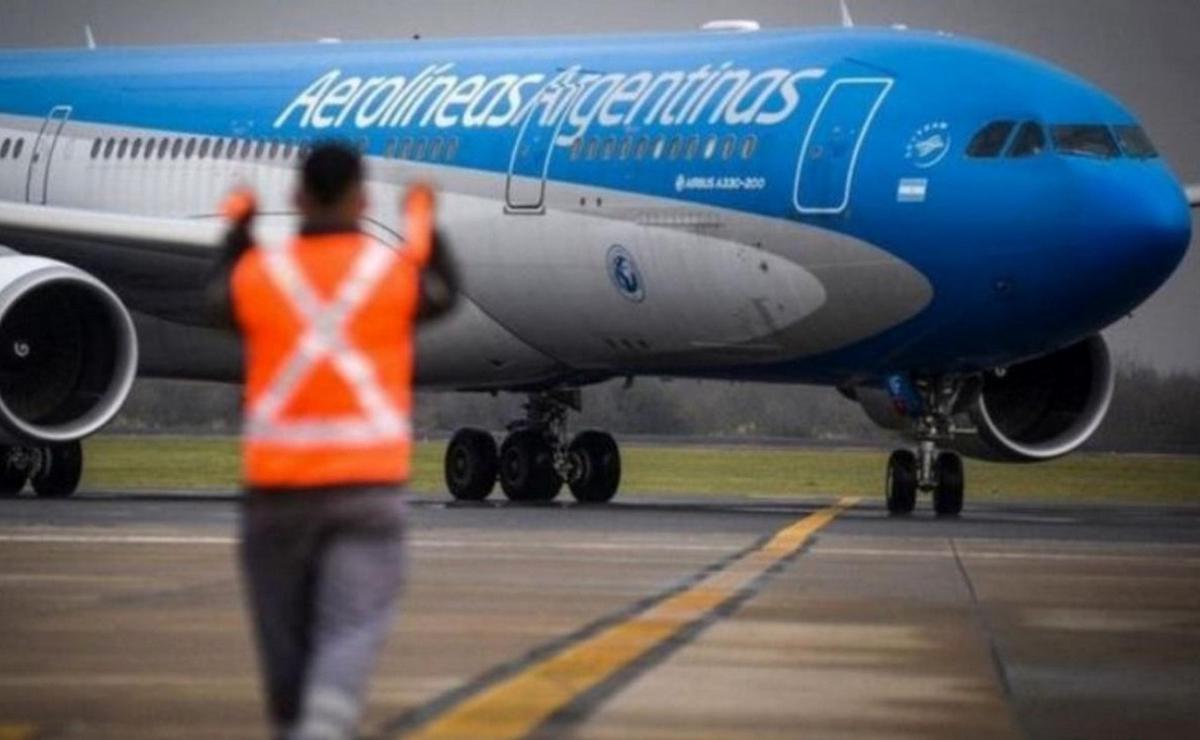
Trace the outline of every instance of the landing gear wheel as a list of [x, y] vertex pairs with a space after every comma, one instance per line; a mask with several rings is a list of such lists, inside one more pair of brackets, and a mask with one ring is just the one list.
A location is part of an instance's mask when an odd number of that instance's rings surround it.
[[533, 430], [520, 430], [509, 435], [501, 445], [499, 478], [502, 489], [510, 500], [524, 502], [544, 502], [553, 500], [561, 489], [562, 481], [554, 467], [553, 451], [540, 432]]
[[933, 501], [936, 514], [941, 517], [954, 517], [959, 515], [962, 511], [964, 499], [964, 476], [963, 465], [961, 457], [955, 453], [943, 452], [935, 460], [935, 471], [937, 483], [933, 493]]
[[917, 465], [916, 456], [909, 450], [899, 450], [892, 453], [888, 463], [885, 491], [888, 511], [892, 516], [906, 516], [912, 513], [915, 508], [918, 484]]
[[82, 445], [78, 442], [65, 443], [41, 448], [42, 460], [31, 481], [37, 496], [45, 498], [68, 498], [76, 492], [81, 478], [83, 463]]
[[496, 482], [499, 464], [499, 458], [495, 441], [491, 434], [483, 430], [467, 428], [456, 431], [447, 448], [444, 461], [444, 475], [446, 484], [453, 498], [463, 501], [481, 501], [489, 496]]
[[28, 474], [25, 468], [15, 463], [14, 456], [14, 449], [10, 447], [0, 447], [0, 498], [14, 497], [20, 494], [28, 479]]
[[575, 472], [569, 485], [572, 493], [576, 500], [582, 503], [605, 503], [611, 500], [618, 490], [621, 473], [621, 463], [619, 449], [613, 437], [607, 433], [595, 431], [585, 431], [576, 436], [569, 447], [572, 468]]

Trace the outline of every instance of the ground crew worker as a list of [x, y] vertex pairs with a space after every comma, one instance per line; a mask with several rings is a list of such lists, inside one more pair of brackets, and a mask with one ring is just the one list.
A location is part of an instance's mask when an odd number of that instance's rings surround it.
[[349, 738], [355, 731], [368, 677], [389, 627], [402, 578], [405, 523], [400, 492], [409, 474], [413, 325], [449, 310], [456, 289], [453, 271], [433, 227], [433, 195], [427, 188], [415, 187], [405, 198], [406, 244], [394, 250], [366, 237], [358, 227], [367, 206], [362, 163], [357, 151], [335, 143], [317, 146], [305, 160], [295, 202], [302, 216], [301, 234], [289, 243], [255, 245], [249, 234], [256, 207], [250, 194], [235, 194], [226, 205], [231, 223], [216, 294], [226, 285], [232, 319], [244, 343], [246, 377], [243, 440], [245, 494], [240, 555], [275, 737], [288, 739]]

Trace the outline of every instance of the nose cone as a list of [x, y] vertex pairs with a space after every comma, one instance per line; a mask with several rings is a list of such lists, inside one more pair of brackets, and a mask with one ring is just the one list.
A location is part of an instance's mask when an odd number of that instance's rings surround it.
[[1108, 323], [1127, 314], [1155, 293], [1178, 268], [1190, 244], [1192, 233], [1191, 211], [1182, 189], [1172, 175], [1160, 166], [1130, 163], [1130, 168], [1113, 168], [1111, 176], [1092, 180], [1088, 202], [1083, 203], [1083, 238], [1074, 251], [1081, 271], [1075, 276], [1085, 284], [1079, 286], [1089, 293], [1093, 310]]

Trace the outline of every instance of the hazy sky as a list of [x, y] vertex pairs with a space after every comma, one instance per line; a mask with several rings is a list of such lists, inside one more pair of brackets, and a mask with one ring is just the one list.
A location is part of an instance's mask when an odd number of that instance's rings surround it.
[[[90, 23], [101, 45], [309, 40], [330, 35], [350, 40], [406, 37], [416, 33], [433, 37], [692, 29], [714, 18], [754, 18], [768, 27], [830, 25], [839, 19], [835, 0], [423, 0], [0, 0], [0, 46], [84, 45], [84, 25]], [[1041, 56], [1086, 77], [1115, 94], [1138, 113], [1172, 167], [1184, 181], [1200, 184], [1200, 0], [849, 0], [852, 12], [859, 25], [903, 24], [989, 39]], [[1132, 317], [1110, 331], [1116, 352], [1148, 361], [1163, 369], [1200, 371], [1200, 259], [1195, 240], [1183, 268], [1163, 290]]]

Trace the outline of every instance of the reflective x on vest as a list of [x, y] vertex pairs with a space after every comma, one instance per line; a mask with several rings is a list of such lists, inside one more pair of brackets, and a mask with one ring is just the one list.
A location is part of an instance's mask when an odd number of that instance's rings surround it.
[[[345, 328], [386, 274], [393, 257], [390, 249], [372, 240], [363, 240], [363, 247], [332, 300], [324, 302], [313, 288], [286, 245], [262, 246], [263, 264], [267, 273], [287, 298], [304, 328], [291, 354], [264, 390], [247, 410], [244, 434], [249, 441], [296, 446], [366, 446], [407, 441], [411, 434], [409, 419], [398, 410], [380, 384], [376, 371], [368, 357], [346, 338]], [[287, 419], [282, 413], [288, 403], [303, 387], [304, 382], [319, 363], [329, 361], [354, 397], [360, 409], [360, 414], [333, 419]]]

